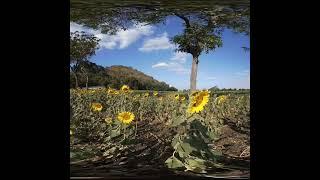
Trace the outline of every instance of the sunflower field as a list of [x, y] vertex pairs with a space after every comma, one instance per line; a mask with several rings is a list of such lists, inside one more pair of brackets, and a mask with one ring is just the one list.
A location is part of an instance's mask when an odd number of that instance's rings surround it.
[[[122, 169], [120, 173], [129, 168], [143, 169], [151, 167], [168, 169], [177, 172], [187, 172], [199, 174], [207, 174], [235, 170], [245, 171], [249, 169], [250, 149], [250, 94], [241, 94], [231, 93], [223, 95], [207, 90], [193, 92], [189, 94], [176, 92], [165, 93], [153, 91], [138, 92], [130, 90], [129, 86], [124, 85], [121, 89], [98, 89], [92, 90], [70, 89], [70, 157], [72, 173], [78, 175], [85, 172], [83, 167], [92, 166], [96, 171], [104, 169]], [[82, 165], [85, 161], [86, 166]]]

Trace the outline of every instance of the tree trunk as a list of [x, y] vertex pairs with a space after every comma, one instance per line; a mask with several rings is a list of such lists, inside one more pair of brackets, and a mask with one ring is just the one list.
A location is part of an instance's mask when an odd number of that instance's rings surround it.
[[76, 73], [71, 69], [73, 76], [74, 74], [75, 82], [75, 88], [78, 88], [78, 79]]
[[86, 90], [88, 90], [88, 75], [86, 73]]
[[196, 84], [197, 74], [198, 64], [199, 60], [198, 62], [198, 57], [194, 56], [193, 55], [192, 67], [191, 71], [190, 84], [190, 89], [191, 91], [195, 91], [196, 89]]
[[88, 79], [88, 74], [83, 68], [81, 69], [83, 73], [86, 77], [86, 90], [88, 90], [88, 81], [89, 77]]

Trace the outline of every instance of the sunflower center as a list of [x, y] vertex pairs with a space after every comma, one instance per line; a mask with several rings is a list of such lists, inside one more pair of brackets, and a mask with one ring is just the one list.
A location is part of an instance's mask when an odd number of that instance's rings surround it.
[[126, 113], [124, 114], [123, 115], [123, 119], [126, 120], [130, 119], [130, 114]]
[[192, 105], [195, 107], [199, 106], [203, 100], [203, 96], [197, 96], [195, 99], [195, 103]]

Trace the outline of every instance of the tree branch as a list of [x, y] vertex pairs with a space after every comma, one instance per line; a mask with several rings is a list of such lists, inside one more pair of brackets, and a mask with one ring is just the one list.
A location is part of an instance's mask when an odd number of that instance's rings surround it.
[[185, 21], [186, 27], [189, 28], [190, 27], [190, 23], [189, 19], [184, 16], [177, 13], [174, 13], [174, 15], [180, 18]]

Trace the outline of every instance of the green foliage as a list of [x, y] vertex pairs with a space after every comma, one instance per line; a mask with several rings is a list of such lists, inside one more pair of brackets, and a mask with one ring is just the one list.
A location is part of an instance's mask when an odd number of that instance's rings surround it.
[[83, 74], [86, 75], [86, 83], [88, 83], [88, 78], [89, 78], [85, 68], [87, 63], [88, 62], [90, 57], [95, 54], [96, 49], [98, 49], [98, 45], [99, 39], [92, 35], [87, 34], [83, 32], [79, 33], [78, 31], [74, 32], [70, 32], [70, 68], [71, 72], [75, 78], [74, 80], [75, 80], [74, 86], [78, 88], [78, 80], [79, 74]]
[[77, 32], [71, 32], [70, 35], [70, 63], [77, 63], [83, 61], [88, 61], [89, 57], [90, 57], [95, 54], [95, 50], [98, 49], [98, 45], [99, 39], [92, 35], [81, 32], [75, 31]]
[[178, 51], [186, 52], [191, 54], [196, 57], [200, 55], [203, 50], [207, 53], [211, 50], [222, 46], [222, 42], [221, 37], [213, 32], [211, 32], [215, 29], [205, 27], [195, 22], [194, 22], [185, 28], [184, 33], [181, 35], [176, 35], [172, 40], [174, 43], [178, 45]]
[[168, 158], [165, 162], [168, 167], [171, 168], [175, 169], [176, 168], [184, 167], [184, 164], [178, 159], [174, 157], [169, 157], [171, 158]]
[[[212, 93], [210, 99], [204, 110], [198, 114], [194, 114], [190, 117], [182, 116], [184, 115], [176, 116], [171, 125], [173, 127], [179, 126], [178, 127], [177, 133], [172, 140], [171, 146], [175, 149], [173, 155], [169, 159], [177, 158], [182, 162], [185, 169], [191, 171], [199, 173], [205, 173], [207, 169], [218, 168], [225, 168], [220, 162], [222, 155], [222, 151], [214, 150], [207, 145], [219, 140], [220, 134], [220, 129], [226, 124], [234, 123], [234, 129], [238, 127], [240, 131], [249, 132], [250, 112], [250, 97], [247, 95], [243, 95], [229, 94], [224, 101], [219, 101], [220, 96], [216, 94]], [[234, 122], [236, 119], [238, 124]]]

